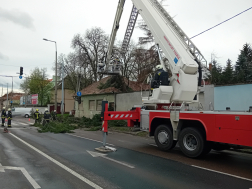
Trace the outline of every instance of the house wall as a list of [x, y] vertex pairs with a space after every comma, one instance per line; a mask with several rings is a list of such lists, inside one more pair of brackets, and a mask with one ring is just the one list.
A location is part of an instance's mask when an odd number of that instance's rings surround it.
[[[69, 111], [74, 110], [74, 105], [75, 99], [74, 101], [73, 96], [75, 96], [75, 93], [73, 91], [66, 89], [64, 89], [64, 98], [65, 108], [65, 112], [71, 112]], [[62, 90], [60, 89], [58, 89], [57, 94], [57, 102], [60, 103], [61, 103], [62, 99]], [[51, 92], [52, 97], [51, 100], [52, 104], [54, 102], [55, 92], [53, 89]]]
[[[105, 100], [109, 102], [115, 102], [115, 95], [113, 94], [96, 94], [92, 95], [83, 95], [81, 98], [81, 104], [78, 104], [78, 102], [75, 102], [76, 111], [75, 112], [75, 117], [81, 117], [86, 116], [84, 117], [92, 118], [95, 114], [99, 114], [102, 112], [99, 110], [97, 110], [97, 101], [100, 100]], [[91, 100], [94, 100], [95, 103], [94, 104], [95, 109], [94, 110], [90, 110], [89, 104]]]
[[[142, 101], [141, 92], [134, 92], [130, 93], [126, 93], [116, 94], [116, 111], [127, 111], [129, 110], [136, 105], [142, 105]], [[144, 96], [148, 96], [149, 94], [149, 92], [147, 91], [143, 91], [142, 95]]]
[[[83, 116], [91, 118], [96, 114], [100, 114], [102, 112], [100, 111], [94, 110], [90, 110], [89, 107], [89, 101], [91, 100], [95, 100], [95, 107], [97, 107], [97, 100], [106, 100], [110, 102], [115, 102], [115, 110], [118, 111], [127, 111], [131, 109], [132, 107], [137, 106], [141, 106], [142, 102], [141, 92], [134, 92], [130, 93], [110, 94], [102, 94], [86, 95], [81, 97], [82, 104], [78, 104], [78, 102], [75, 102], [76, 111], [75, 114], [76, 117], [81, 117]], [[209, 105], [210, 101], [213, 105], [214, 107], [214, 86], [212, 85], [206, 85], [201, 91], [199, 95], [199, 100], [203, 106], [203, 110], [210, 110], [211, 107]], [[191, 103], [189, 106], [191, 110], [198, 110], [200, 106], [199, 103]], [[142, 96], [148, 96], [150, 92], [146, 91], [145, 90], [142, 94]]]
[[238, 85], [226, 86], [215, 87], [214, 90], [214, 104], [215, 110], [226, 110], [226, 107], [230, 107], [231, 110], [244, 111], [245, 111], [249, 110], [249, 106], [252, 106], [252, 100], [251, 96], [252, 92], [252, 84], [246, 84], [242, 85]]
[[[189, 109], [192, 110], [197, 110], [201, 109], [205, 111], [212, 110], [214, 110], [214, 85], [206, 85], [203, 87], [201, 87], [201, 90], [199, 94], [199, 101], [201, 104], [201, 105], [197, 102], [189, 104]], [[202, 107], [203, 105], [203, 109]]]

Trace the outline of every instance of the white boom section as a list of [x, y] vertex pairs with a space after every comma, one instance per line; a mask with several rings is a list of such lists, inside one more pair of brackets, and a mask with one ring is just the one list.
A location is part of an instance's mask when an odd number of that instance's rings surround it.
[[119, 25], [121, 17], [123, 11], [123, 7], [125, 2], [125, 0], [119, 0], [117, 10], [114, 21], [112, 31], [110, 37], [108, 48], [106, 60], [106, 64], [108, 64], [111, 58], [111, 55], [115, 40], [116, 34], [119, 28]]
[[192, 102], [194, 97], [197, 93], [197, 79], [198, 65], [194, 59], [193, 55], [190, 53], [190, 49], [187, 48], [181, 39], [167, 22], [165, 18], [162, 16], [162, 12], [154, 6], [154, 0], [132, 0], [133, 4], [135, 5], [139, 12], [142, 17], [151, 31], [155, 41], [159, 46], [162, 50], [169, 62], [169, 66], [172, 73], [171, 84], [173, 87], [173, 93], [171, 99], [172, 102], [181, 102], [185, 101], [188, 102]]
[[112, 30], [110, 37], [108, 46], [108, 50], [106, 56], [105, 62], [99, 63], [97, 68], [97, 72], [109, 75], [119, 74], [120, 72], [121, 66], [121, 62], [117, 59], [111, 62], [110, 63], [112, 52], [114, 45], [116, 34], [119, 28], [119, 25], [124, 6], [125, 0], [119, 0], [115, 17], [113, 25]]

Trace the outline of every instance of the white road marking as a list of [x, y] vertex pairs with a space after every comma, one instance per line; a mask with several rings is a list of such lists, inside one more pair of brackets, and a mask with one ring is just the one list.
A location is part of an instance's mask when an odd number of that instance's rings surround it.
[[22, 142], [35, 151], [47, 158], [47, 159], [51, 161], [62, 168], [68, 172], [81, 180], [91, 186], [96, 189], [102, 189], [102, 188], [86, 178], [69, 168], [56, 160], [49, 156], [43, 152], [39, 150], [33, 146], [23, 140], [11, 133], [9, 134], [11, 135], [17, 139]]
[[214, 172], [225, 175], [237, 178], [249, 181], [252, 181], [251, 179], [246, 178], [235, 175], [230, 174], [218, 171], [214, 170], [201, 167], [194, 165], [190, 165], [193, 167], [194, 167], [205, 170], [209, 171]]
[[87, 151], [91, 156], [96, 157], [101, 157], [114, 162], [125, 166], [131, 168], [136, 168], [134, 166], [127, 164], [123, 162], [118, 161], [110, 158], [106, 157], [106, 154], [104, 154], [96, 152], [88, 151], [87, 149]]
[[5, 172], [3, 168], [1, 168], [2, 166], [0, 162], [0, 172]]
[[11, 125], [20, 126], [18, 125], [23, 125], [28, 126], [29, 124], [30, 123], [25, 123], [17, 122], [19, 123], [15, 122], [12, 122]]
[[9, 128], [7, 129], [12, 130], [19, 129], [17, 130], [24, 129], [28, 129], [26, 128], [15, 128], [11, 127], [13, 128]]
[[117, 149], [109, 146], [105, 146], [105, 148], [109, 149], [115, 152], [116, 150], [117, 152]]
[[[103, 142], [97, 140], [91, 139], [84, 137], [79, 136], [67, 133], [69, 135], [74, 136], [80, 138], [81, 138], [89, 140], [96, 142], [103, 143]], [[110, 145], [115, 146], [115, 145], [107, 143], [106, 144]]]
[[20, 170], [31, 184], [33, 187], [35, 189], [41, 188], [37, 183], [30, 175], [25, 169], [26, 168], [21, 167], [17, 167], [5, 166], [1, 166], [0, 168], [3, 169], [18, 170]]
[[18, 123], [18, 124], [25, 125], [29, 125], [25, 123], [20, 123], [22, 122]]

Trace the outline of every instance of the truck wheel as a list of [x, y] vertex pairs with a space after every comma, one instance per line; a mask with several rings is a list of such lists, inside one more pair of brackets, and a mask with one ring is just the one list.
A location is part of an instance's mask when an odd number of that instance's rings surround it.
[[27, 114], [25, 114], [25, 118], [29, 118], [29, 115]]
[[194, 128], [190, 128], [190, 127], [182, 130], [179, 136], [179, 145], [182, 152], [188, 157], [195, 158], [200, 157], [200, 156], [205, 154], [208, 150], [205, 149], [206, 142], [204, 138], [203, 137], [202, 133], [198, 130]]
[[167, 125], [159, 125], [156, 129], [154, 135], [155, 141], [160, 150], [167, 151], [173, 149], [176, 145], [176, 141], [173, 140], [173, 134], [171, 128]]

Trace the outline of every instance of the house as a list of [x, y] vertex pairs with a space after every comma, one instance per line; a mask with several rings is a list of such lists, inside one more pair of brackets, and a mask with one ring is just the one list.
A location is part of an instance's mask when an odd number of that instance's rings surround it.
[[11, 102], [12, 102], [12, 106], [19, 106], [20, 102], [20, 98], [25, 94], [23, 93], [14, 93], [10, 92], [9, 94], [8, 92], [8, 102], [7, 99], [7, 94], [3, 95], [0, 99], [0, 108], [2, 109], [4, 107], [9, 107], [11, 106]]
[[[115, 87], [111, 85], [106, 88], [100, 87], [106, 85], [108, 82], [112, 77], [113, 76], [109, 76], [102, 79], [98, 82], [96, 82], [81, 90], [82, 95], [81, 98], [81, 104], [79, 104], [76, 100], [75, 105], [75, 116], [77, 117], [81, 117], [83, 116], [91, 118], [96, 114], [101, 114], [102, 102], [104, 100], [108, 101], [109, 109], [110, 110], [117, 110], [116, 101], [116, 96], [121, 93], [122, 93], [122, 90]], [[141, 89], [145, 90], [150, 88], [150, 86], [145, 84], [139, 83], [134, 81], [130, 81], [125, 78], [124, 79], [123, 83], [127, 86], [129, 94], [141, 91]]]
[[[64, 97], [64, 112], [68, 113], [69, 112], [73, 110], [74, 110], [74, 105], [75, 99], [74, 101], [75, 92], [69, 89], [67, 85], [64, 85], [63, 93]], [[62, 99], [62, 82], [60, 81], [57, 88], [57, 98], [58, 108], [57, 112], [59, 113], [61, 109], [60, 110]], [[51, 82], [53, 83], [53, 88], [51, 90], [51, 97], [50, 104], [48, 104], [48, 106], [50, 109], [50, 111], [54, 110], [55, 88], [55, 76]], [[59, 82], [59, 77], [58, 80]]]

